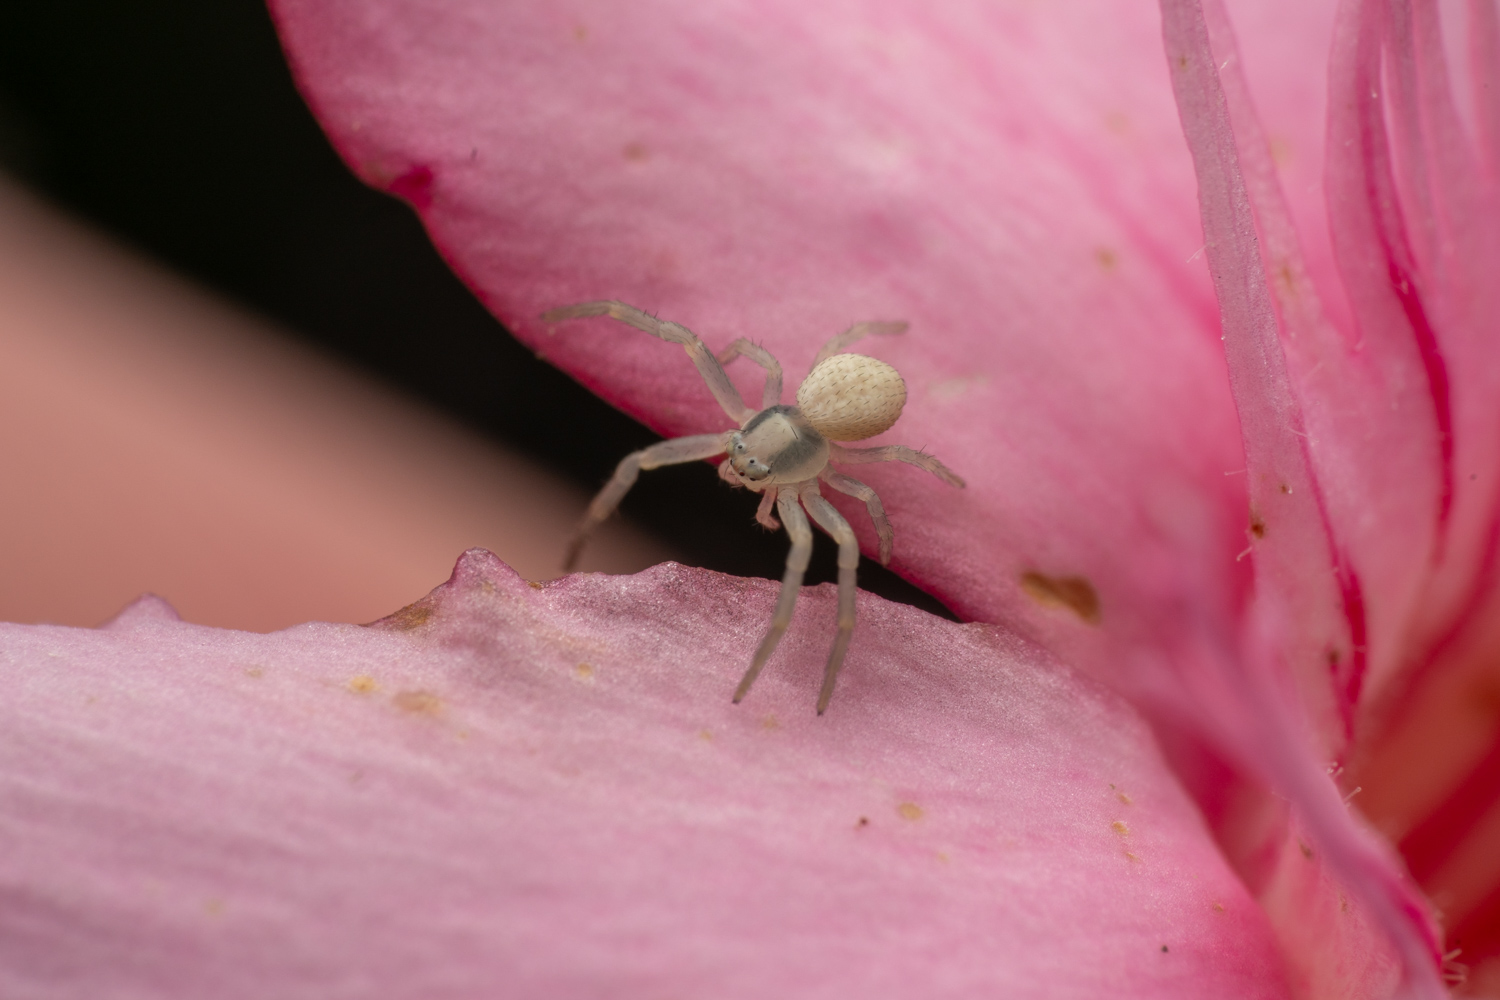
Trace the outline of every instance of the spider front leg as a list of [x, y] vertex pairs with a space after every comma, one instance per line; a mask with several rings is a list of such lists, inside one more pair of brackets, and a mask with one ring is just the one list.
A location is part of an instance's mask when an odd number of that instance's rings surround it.
[[683, 346], [710, 390], [728, 416], [737, 423], [742, 423], [757, 412], [746, 406], [738, 391], [730, 381], [721, 364], [698, 336], [680, 324], [661, 320], [635, 307], [616, 301], [597, 301], [549, 310], [540, 317], [544, 322], [554, 323], [566, 320], [607, 315], [663, 340]]
[[792, 619], [796, 601], [810, 558], [812, 547], [812, 534], [807, 517], [799, 505], [796, 488], [778, 488], [777, 507], [792, 544], [787, 559], [783, 579], [771, 623], [747, 671], [735, 692], [733, 702], [738, 703], [744, 698], [774, 651]]
[[879, 541], [879, 560], [882, 565], [888, 564], [892, 553], [893, 543], [893, 529], [884, 511], [882, 503], [875, 491], [865, 483], [826, 467], [819, 475], [820, 479], [839, 491], [863, 501], [876, 530]]
[[721, 365], [727, 365], [737, 357], [744, 356], [767, 371], [762, 397], [762, 410], [780, 403], [783, 384], [783, 376], [780, 364], [764, 347], [744, 338], [739, 338], [730, 344], [717, 358]]
[[847, 448], [830, 442], [830, 461], [842, 464], [860, 464], [899, 461], [921, 468], [933, 474], [949, 485], [963, 489], [966, 485], [963, 479], [954, 473], [935, 457], [919, 450], [900, 445], [866, 448]]
[[904, 333], [910, 325], [904, 321], [866, 321], [854, 325], [827, 341], [815, 357], [812, 367], [816, 368], [818, 364], [830, 357], [842, 353], [851, 345], [869, 335], [894, 335]]
[[588, 536], [614, 512], [623, 498], [636, 481], [640, 471], [710, 458], [725, 451], [727, 435], [720, 433], [684, 437], [665, 441], [625, 456], [618, 465], [611, 479], [591, 503], [569, 544], [564, 565], [564, 571], [573, 571]]
[[825, 668], [824, 678], [816, 709], [818, 715], [822, 715], [828, 706], [834, 691], [836, 680], [851, 641], [856, 618], [856, 575], [859, 557], [857, 541], [850, 525], [828, 501], [821, 496], [815, 481], [803, 485], [801, 499], [811, 516], [839, 544], [838, 611], [836, 639]]

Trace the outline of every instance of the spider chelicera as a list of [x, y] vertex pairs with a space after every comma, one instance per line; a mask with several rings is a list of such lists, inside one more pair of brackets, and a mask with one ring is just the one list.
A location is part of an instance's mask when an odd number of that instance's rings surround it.
[[[876, 359], [843, 351], [868, 334], [898, 334], [907, 328], [904, 322], [862, 322], [829, 340], [817, 354], [812, 370], [797, 390], [797, 406], [781, 404], [782, 374], [780, 365], [766, 349], [741, 337], [716, 357], [696, 334], [679, 324], [660, 320], [637, 308], [612, 300], [553, 309], [541, 317], [545, 323], [607, 315], [668, 342], [682, 345], [723, 410], [740, 426], [736, 429], [667, 440], [626, 456], [588, 509], [569, 546], [565, 568], [571, 571], [588, 535], [612, 514], [641, 471], [725, 455], [718, 472], [727, 482], [762, 494], [756, 520], [773, 531], [784, 526], [792, 542], [773, 619], [733, 697], [736, 704], [746, 695], [790, 623], [813, 543], [807, 515], [839, 543], [837, 635], [826, 665], [816, 711], [821, 715], [828, 705], [854, 629], [858, 545], [850, 525], [820, 493], [820, 482], [864, 502], [878, 534], [881, 564], [890, 559], [894, 533], [878, 496], [869, 486], [830, 467], [900, 460], [926, 470], [952, 486], [962, 488], [965, 482], [931, 455], [900, 445], [846, 449], [839, 442], [864, 440], [890, 428], [899, 417], [907, 397], [904, 383], [893, 367]], [[767, 372], [760, 410], [747, 406], [722, 366], [743, 355]]]

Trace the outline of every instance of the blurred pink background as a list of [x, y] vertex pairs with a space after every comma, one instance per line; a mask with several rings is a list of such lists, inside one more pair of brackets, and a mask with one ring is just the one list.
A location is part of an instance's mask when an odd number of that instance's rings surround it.
[[[165, 597], [187, 621], [265, 632], [307, 620], [366, 622], [393, 611], [446, 579], [457, 556], [471, 545], [489, 548], [529, 579], [556, 577], [565, 540], [588, 497], [560, 479], [429, 410], [359, 377], [156, 267], [132, 256], [10, 184], [0, 181], [0, 552], [0, 619], [91, 626], [107, 619], [144, 591]], [[586, 548], [582, 569], [630, 573], [670, 556], [664, 545], [616, 518]]]

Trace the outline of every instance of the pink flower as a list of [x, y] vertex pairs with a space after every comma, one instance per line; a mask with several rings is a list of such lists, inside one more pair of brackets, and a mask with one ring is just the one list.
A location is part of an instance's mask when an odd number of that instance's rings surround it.
[[1436, 996], [1446, 945], [1402, 863], [1329, 781], [1395, 841], [1480, 978], [1500, 963], [1500, 879], [1494, 678], [1500, 367], [1493, 363], [1500, 117], [1495, 9], [1472, 3], [1468, 71], [1451, 75], [1433, 4], [1268, 2], [1236, 10], [1239, 45], [1215, 0], [1139, 5], [683, 3], [551, 5], [278, 0], [274, 7], [295, 72], [335, 144], [362, 177], [410, 200], [458, 271], [516, 334], [605, 396], [669, 435], [716, 429], [713, 402], [676, 350], [605, 325], [549, 333], [534, 317], [569, 301], [617, 297], [691, 326], [714, 346], [753, 335], [798, 374], [827, 335], [860, 318], [909, 319], [912, 332], [877, 349], [906, 376], [912, 401], [892, 437], [929, 447], [970, 480], [961, 494], [901, 468], [871, 472], [897, 530], [895, 566], [980, 625], [956, 626], [868, 598], [838, 698], [821, 722], [810, 713], [831, 595], [810, 594], [784, 651], [738, 710], [726, 698], [769, 611], [771, 585], [667, 566], [633, 578], [576, 577], [537, 591], [477, 553], [433, 596], [371, 629], [310, 625], [265, 638], [194, 628], [142, 604], [105, 633], [21, 628], [8, 634], [3, 882], [0, 948], [12, 993], [243, 995], [901, 995]]

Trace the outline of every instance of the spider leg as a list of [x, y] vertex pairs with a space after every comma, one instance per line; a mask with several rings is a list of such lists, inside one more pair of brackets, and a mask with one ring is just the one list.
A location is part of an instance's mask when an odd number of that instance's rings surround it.
[[868, 321], [855, 324], [845, 331], [830, 339], [820, 350], [816, 356], [812, 368], [828, 358], [843, 352], [854, 343], [868, 335], [891, 335], [903, 333], [910, 325], [904, 321], [886, 322], [878, 321]]
[[879, 541], [879, 560], [882, 565], [888, 564], [893, 546], [893, 530], [883, 508], [883, 504], [874, 490], [865, 483], [826, 467], [819, 475], [820, 479], [839, 491], [863, 501], [876, 530]]
[[541, 315], [542, 322], [554, 323], [570, 319], [607, 315], [668, 342], [682, 345], [717, 401], [733, 421], [740, 425], [756, 412], [746, 406], [738, 391], [729, 380], [720, 363], [696, 334], [680, 324], [660, 320], [637, 308], [615, 301], [599, 301], [574, 305], [551, 310]]
[[817, 703], [817, 714], [824, 714], [833, 694], [837, 677], [851, 641], [855, 623], [856, 577], [859, 555], [857, 541], [850, 525], [828, 501], [820, 495], [815, 481], [804, 486], [800, 498], [815, 522], [839, 543], [838, 607], [837, 630], [835, 641], [827, 662], [821, 691]]
[[733, 702], [738, 703], [744, 698], [775, 649], [791, 621], [796, 601], [812, 550], [812, 533], [807, 518], [798, 502], [796, 488], [778, 489], [777, 505], [783, 523], [792, 541], [780, 591], [771, 623], [733, 697]]
[[717, 358], [721, 365], [726, 365], [739, 356], [747, 357], [766, 371], [766, 379], [762, 396], [762, 409], [776, 405], [780, 402], [783, 382], [781, 365], [763, 346], [754, 343], [745, 338], [739, 338], [730, 344]]
[[951, 471], [940, 461], [933, 456], [921, 451], [904, 446], [896, 445], [868, 448], [846, 448], [830, 441], [830, 460], [842, 464], [862, 464], [893, 461], [902, 461], [930, 472], [949, 485], [960, 488], [965, 486], [964, 480]]
[[613, 513], [623, 498], [636, 481], [640, 471], [713, 457], [725, 450], [725, 435], [721, 433], [685, 437], [664, 441], [628, 455], [619, 463], [611, 479], [593, 500], [569, 542], [563, 570], [571, 571], [575, 566], [588, 536]]
[[781, 525], [777, 520], [773, 512], [779, 490], [775, 486], [766, 488], [762, 493], [761, 500], [756, 515], [757, 522], [770, 530], [775, 531], [780, 529]]

